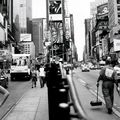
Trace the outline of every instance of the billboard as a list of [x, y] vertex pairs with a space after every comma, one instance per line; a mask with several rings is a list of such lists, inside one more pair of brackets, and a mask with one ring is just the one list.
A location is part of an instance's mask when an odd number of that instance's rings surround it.
[[58, 21], [62, 20], [62, 8], [63, 4], [62, 6], [62, 0], [49, 0], [48, 5], [48, 11], [49, 21]]
[[51, 42], [54, 43], [62, 43], [63, 41], [63, 31], [62, 22], [50, 22], [49, 31], [50, 29], [51, 37]]
[[97, 17], [98, 19], [107, 15], [109, 11], [108, 10], [108, 3], [107, 3], [97, 6]]
[[120, 40], [118, 39], [114, 39], [113, 41], [114, 47], [114, 51], [120, 51]]
[[25, 33], [27, 34], [20, 34], [20, 39], [21, 43], [23, 41], [31, 41], [32, 37], [31, 39], [31, 34]]
[[5, 30], [4, 29], [0, 27], [0, 41], [5, 42]]

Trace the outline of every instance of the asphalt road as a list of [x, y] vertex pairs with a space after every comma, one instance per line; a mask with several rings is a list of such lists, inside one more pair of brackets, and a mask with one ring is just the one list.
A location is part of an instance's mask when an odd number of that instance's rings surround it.
[[[108, 115], [107, 112], [104, 102], [104, 101], [102, 93], [101, 88], [100, 86], [99, 89], [99, 96], [103, 103], [103, 105], [99, 107], [94, 108], [90, 106], [90, 103], [89, 105], [91, 99], [94, 99], [93, 96], [96, 96], [96, 82], [99, 74], [99, 70], [92, 70], [89, 72], [81, 72], [80, 68], [79, 68], [75, 70], [74, 69], [74, 73], [73, 76], [75, 77], [73, 77], [77, 91], [79, 98], [80, 99], [82, 103], [84, 108], [88, 115], [89, 116], [93, 119], [91, 120], [119, 120], [120, 118], [120, 116], [118, 118], [118, 114], [119, 116], [120, 114], [120, 97], [116, 91], [116, 90], [115, 88], [114, 95], [114, 107], [116, 108], [115, 110], [117, 114], [116, 116], [116, 114]], [[101, 82], [100, 85], [101, 86]]]

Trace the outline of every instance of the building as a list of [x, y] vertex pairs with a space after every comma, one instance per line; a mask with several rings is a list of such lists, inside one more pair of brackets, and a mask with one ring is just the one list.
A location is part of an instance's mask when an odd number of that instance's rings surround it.
[[[13, 0], [13, 30], [12, 32], [14, 33], [14, 37], [17, 43], [21, 42], [20, 41], [20, 34], [25, 33], [32, 33], [32, 0]], [[18, 44], [15, 50], [16, 53], [20, 53], [19, 49], [20, 49], [22, 48], [18, 45], [20, 44]]]
[[16, 23], [16, 27], [18, 25], [20, 33], [30, 33], [32, 32], [31, 28], [32, 30], [32, 25], [31, 27], [32, 23], [31, 25], [32, 19], [32, 0], [13, 0], [13, 22]]
[[35, 60], [35, 46], [33, 42], [31, 41], [27, 41], [23, 42], [25, 41], [22, 42], [23, 48], [23, 53], [26, 54], [30, 54], [33, 60], [34, 58]]
[[91, 33], [90, 35], [91, 27], [91, 18], [87, 19], [85, 19], [85, 23], [84, 21], [85, 25], [85, 49], [84, 53], [86, 57], [85, 60], [89, 60], [89, 59], [91, 55]]
[[33, 31], [32, 36], [33, 34], [32, 38], [35, 45], [35, 55], [36, 57], [40, 55], [38, 54], [43, 54], [44, 53], [44, 49], [43, 45], [44, 41], [44, 37], [42, 36], [44, 36], [43, 31], [43, 25], [44, 27], [43, 22], [43, 18], [35, 18], [37, 19], [33, 19], [32, 22], [32, 29]]
[[119, 46], [120, 42], [119, 40], [120, 38], [120, 1], [118, 0], [109, 0], [108, 4], [109, 10], [109, 21], [110, 35], [110, 39], [111, 47], [110, 52], [112, 53], [116, 53], [117, 56], [120, 57], [120, 44]]

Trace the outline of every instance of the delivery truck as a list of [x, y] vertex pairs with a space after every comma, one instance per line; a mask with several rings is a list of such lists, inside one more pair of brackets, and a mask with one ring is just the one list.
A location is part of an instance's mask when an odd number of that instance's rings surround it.
[[10, 69], [10, 75], [11, 81], [15, 80], [19, 80], [17, 79], [22, 80], [30, 80], [30, 73], [31, 75], [30, 68], [30, 61], [31, 59], [30, 54], [12, 54], [12, 63]]

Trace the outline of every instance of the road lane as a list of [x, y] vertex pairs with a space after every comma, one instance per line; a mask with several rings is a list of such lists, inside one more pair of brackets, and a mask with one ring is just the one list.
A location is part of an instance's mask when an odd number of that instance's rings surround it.
[[[84, 72], [84, 73], [78, 68], [79, 69], [75, 70], [73, 75], [74, 77], [75, 85], [76, 85], [80, 100], [81, 98], [82, 100], [82, 102], [85, 107], [86, 109], [87, 107], [87, 111], [91, 118], [92, 117], [93, 117], [94, 114], [97, 114], [95, 115], [98, 119], [96, 120], [99, 120], [98, 116], [99, 117], [100, 117], [100, 120], [106, 120], [104, 119], [114, 120], [112, 119], [116, 120], [120, 119], [120, 118], [115, 115], [116, 114], [111, 115], [111, 117], [109, 118], [110, 115], [108, 115], [104, 104], [100, 107], [94, 109], [94, 108], [89, 105], [91, 104], [87, 104], [92, 100], [95, 100], [96, 90], [96, 85], [95, 85], [97, 77], [98, 77], [99, 71], [97, 70], [92, 71], [88, 72]], [[120, 102], [118, 102], [120, 98], [119, 97], [115, 89], [115, 105], [117, 102], [117, 106], [119, 106], [120, 104]], [[101, 100], [103, 100], [104, 103], [103, 95], [102, 97], [101, 86], [100, 89], [100, 94]], [[118, 112], [118, 108], [116, 112], [116, 110], [117, 109], [114, 109], [114, 113], [115, 111], [116, 113]], [[88, 94], [86, 97], [86, 94], [87, 93], [88, 93], [89, 90], [89, 97]], [[120, 116], [120, 113], [118, 113], [119, 116]], [[93, 109], [95, 110], [93, 113]], [[100, 116], [102, 115], [102, 119]], [[86, 92], [86, 93], [85, 94], [85, 90]], [[81, 88], [82, 86], [82, 90]], [[93, 98], [94, 95], [94, 99]]]

